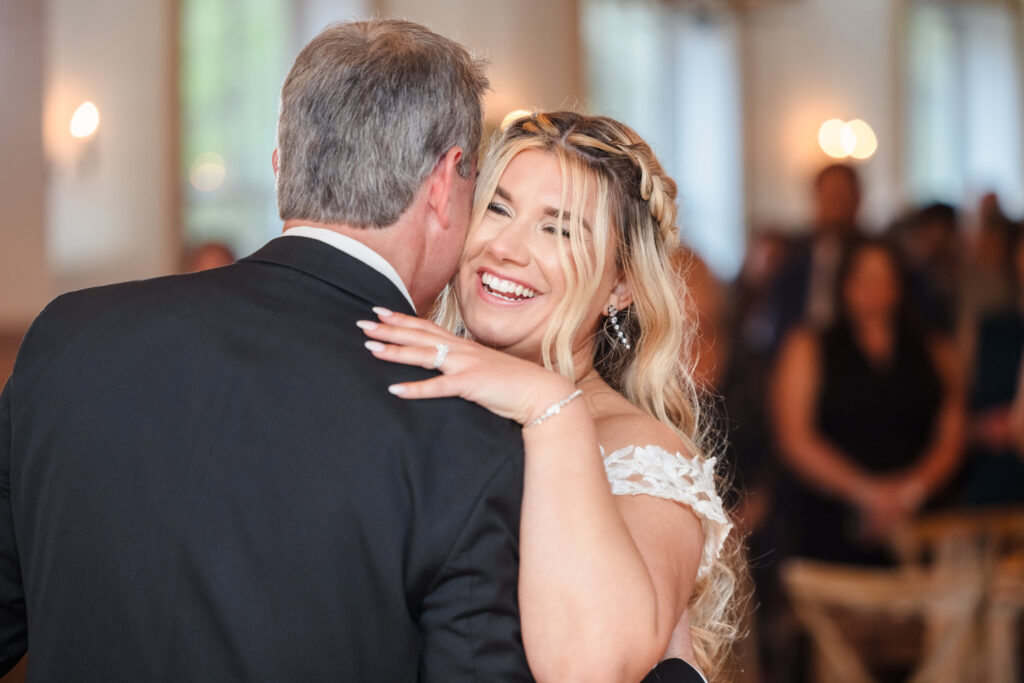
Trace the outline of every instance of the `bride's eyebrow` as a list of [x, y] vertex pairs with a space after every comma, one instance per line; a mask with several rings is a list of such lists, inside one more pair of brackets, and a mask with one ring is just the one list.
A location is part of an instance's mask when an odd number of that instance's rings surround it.
[[[570, 212], [566, 211], [560, 211], [553, 207], [548, 207], [544, 209], [544, 214], [554, 218], [560, 218], [567, 222], [571, 222], [572, 216]], [[582, 226], [586, 231], [591, 232], [591, 229], [586, 219], [581, 216], [580, 218]]]
[[503, 188], [498, 185], [495, 189], [495, 194], [505, 200], [511, 202], [513, 201], [511, 196], [509, 192]]

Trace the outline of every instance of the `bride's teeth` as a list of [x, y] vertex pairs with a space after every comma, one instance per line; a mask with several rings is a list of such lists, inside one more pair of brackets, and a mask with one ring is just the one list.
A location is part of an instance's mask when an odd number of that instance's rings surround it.
[[503, 279], [490, 273], [485, 272], [481, 274], [481, 281], [483, 285], [493, 293], [510, 301], [526, 299], [535, 297], [538, 294], [533, 290], [527, 287]]

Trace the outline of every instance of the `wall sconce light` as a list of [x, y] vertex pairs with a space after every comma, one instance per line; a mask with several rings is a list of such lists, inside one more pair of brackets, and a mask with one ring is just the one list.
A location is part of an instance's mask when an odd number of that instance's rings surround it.
[[866, 160], [873, 156], [878, 148], [877, 138], [873, 130], [865, 121], [858, 119], [845, 122], [840, 119], [832, 119], [823, 123], [818, 132], [818, 139], [820, 147], [828, 156], [838, 159], [852, 158], [859, 160]]
[[80, 139], [86, 139], [94, 135], [98, 129], [100, 121], [99, 111], [95, 104], [89, 101], [86, 101], [78, 107], [71, 118], [70, 127], [70, 132], [73, 137]]

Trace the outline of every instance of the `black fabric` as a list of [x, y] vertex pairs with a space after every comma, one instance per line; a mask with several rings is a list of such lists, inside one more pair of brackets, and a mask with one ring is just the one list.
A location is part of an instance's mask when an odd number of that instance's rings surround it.
[[[924, 340], [907, 333], [899, 335], [891, 361], [881, 365], [872, 362], [861, 350], [844, 324], [834, 326], [819, 337], [820, 385], [816, 409], [818, 431], [825, 440], [866, 471], [883, 475], [903, 470], [922, 456], [932, 437], [943, 397], [943, 386]], [[864, 539], [856, 511], [833, 498], [824, 496], [795, 478], [786, 484], [790, 489], [785, 498], [791, 527], [791, 553], [836, 562], [879, 565], [892, 562], [887, 550], [877, 543]]]
[[1024, 315], [1015, 310], [991, 315], [983, 318], [978, 327], [976, 348], [973, 361], [974, 370], [970, 390], [969, 405], [971, 412], [980, 413], [990, 409], [1008, 406], [1013, 402], [1018, 388], [1019, 369], [1024, 351]]
[[[1016, 309], [999, 312], [985, 317], [979, 324], [969, 401], [971, 417], [979, 419], [992, 412], [1010, 409], [1018, 390], [1020, 367], [1024, 354], [1024, 316]], [[963, 496], [965, 504], [971, 506], [1024, 504], [1024, 457], [1010, 445], [1000, 448], [974, 443], [968, 452]]]
[[30, 328], [0, 403], [0, 660], [8, 668], [30, 643], [29, 681], [530, 681], [520, 638], [516, 597], [519, 510], [522, 490], [522, 445], [516, 426], [462, 400], [403, 401], [386, 392], [391, 382], [429, 378], [434, 372], [375, 361], [354, 321], [373, 318], [373, 304], [411, 313], [408, 303], [386, 278], [359, 261], [315, 240], [282, 236], [245, 260], [218, 270], [86, 290], [57, 298]]
[[821, 385], [817, 406], [818, 429], [828, 439], [862, 467], [877, 474], [902, 470], [919, 458], [931, 439], [942, 398], [942, 384], [924, 340], [907, 333], [898, 335], [892, 359], [883, 365], [873, 363], [861, 350], [846, 325], [837, 325], [823, 335], [820, 347], [822, 364]]
[[697, 671], [685, 661], [677, 658], [661, 661], [640, 683], [704, 683], [703, 679]]

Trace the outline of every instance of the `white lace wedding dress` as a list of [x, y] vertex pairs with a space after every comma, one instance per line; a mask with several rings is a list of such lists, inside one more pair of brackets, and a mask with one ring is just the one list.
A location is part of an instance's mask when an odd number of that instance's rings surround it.
[[647, 495], [675, 501], [689, 506], [700, 520], [704, 534], [704, 545], [697, 580], [706, 576], [711, 564], [718, 555], [732, 527], [724, 511], [722, 501], [715, 489], [715, 476], [716, 458], [709, 458], [700, 463], [676, 453], [671, 453], [657, 446], [639, 446], [631, 445], [609, 453], [601, 449], [608, 478], [614, 495]]

